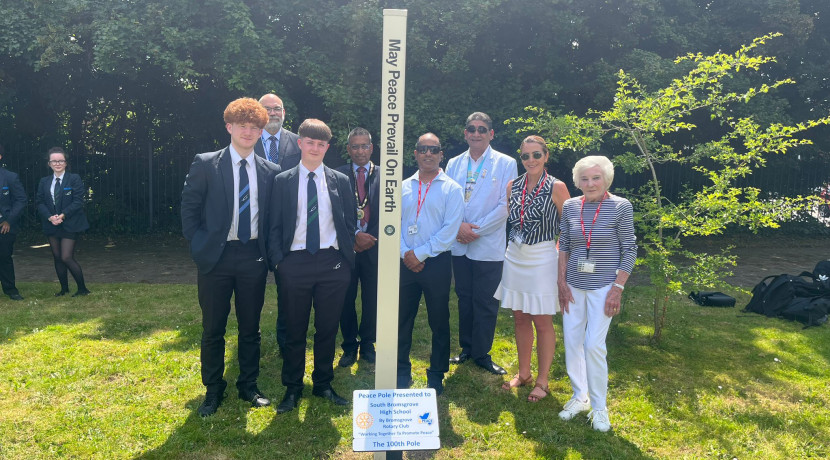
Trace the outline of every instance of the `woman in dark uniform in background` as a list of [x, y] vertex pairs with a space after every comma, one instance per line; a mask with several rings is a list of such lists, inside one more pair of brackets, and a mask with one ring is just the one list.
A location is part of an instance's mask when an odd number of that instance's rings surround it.
[[90, 293], [85, 284], [81, 267], [74, 257], [75, 244], [79, 233], [88, 229], [89, 225], [83, 209], [85, 192], [83, 183], [79, 175], [67, 172], [67, 155], [61, 147], [52, 147], [48, 153], [48, 164], [54, 173], [41, 179], [37, 189], [36, 200], [37, 209], [42, 221], [43, 230], [49, 241], [53, 256], [56, 272], [62, 289], [54, 296], [63, 296], [69, 292], [67, 270], [71, 273], [77, 284], [77, 291], [73, 296], [82, 296]]

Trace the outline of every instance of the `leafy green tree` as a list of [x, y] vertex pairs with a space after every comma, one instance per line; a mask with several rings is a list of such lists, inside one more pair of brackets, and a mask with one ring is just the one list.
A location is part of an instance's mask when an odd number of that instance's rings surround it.
[[[741, 106], [784, 85], [795, 83], [790, 79], [770, 80], [763, 75], [776, 59], [759, 53], [758, 47], [779, 34], [770, 34], [756, 39], [732, 53], [688, 54], [675, 60], [676, 65], [692, 68], [661, 89], [649, 91], [629, 74], [621, 70], [612, 107], [605, 110], [589, 110], [585, 116], [570, 115], [558, 116], [543, 109], [529, 108], [532, 116], [511, 120], [522, 125], [520, 131], [548, 134], [554, 149], [584, 152], [599, 149], [609, 144], [621, 144], [625, 152], [614, 157], [615, 164], [629, 173], [646, 172], [650, 178], [645, 186], [632, 195], [636, 225], [645, 255], [638, 261], [647, 267], [654, 290], [654, 340], [659, 341], [662, 334], [669, 294], [680, 293], [692, 286], [714, 286], [734, 261], [725, 248], [720, 254], [696, 253], [683, 248], [683, 237], [721, 234], [727, 226], [736, 225], [755, 231], [761, 228], [774, 227], [811, 201], [807, 198], [764, 195], [758, 188], [740, 185], [757, 168], [764, 166], [771, 155], [785, 153], [794, 147], [811, 144], [811, 140], [800, 137], [807, 129], [830, 124], [830, 115], [789, 125], [775, 122], [760, 124], [753, 115], [735, 116]], [[668, 200], [662, 190], [661, 168], [672, 164], [680, 165], [699, 174], [705, 182], [698, 188], [688, 188], [676, 201]], [[761, 81], [738, 89], [731, 87], [733, 79], [747, 73], [755, 75]], [[686, 144], [691, 137], [695, 142]]]

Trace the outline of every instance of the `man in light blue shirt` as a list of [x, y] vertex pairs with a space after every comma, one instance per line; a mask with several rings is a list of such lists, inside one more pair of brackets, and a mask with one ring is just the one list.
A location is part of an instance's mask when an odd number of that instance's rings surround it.
[[481, 112], [475, 112], [467, 118], [464, 135], [469, 147], [467, 151], [449, 161], [446, 173], [464, 189], [464, 217], [452, 248], [453, 272], [459, 309], [459, 341], [462, 353], [450, 359], [450, 363], [460, 364], [472, 358], [479, 366], [494, 374], [505, 374], [506, 370], [493, 362], [489, 354], [491, 349], [497, 320], [498, 304], [493, 295], [500, 282], [506, 245], [507, 197], [507, 184], [517, 177], [517, 165], [514, 159], [491, 148], [490, 143], [494, 136], [491, 117]]
[[452, 276], [450, 249], [457, 235], [463, 211], [463, 190], [441, 170], [440, 163], [443, 157], [439, 139], [431, 132], [420, 137], [416, 146], [415, 155], [420, 170], [402, 183], [401, 267], [400, 272], [397, 388], [409, 388], [411, 380], [411, 363], [409, 358], [414, 324], [422, 294], [424, 296], [432, 338], [430, 365], [427, 371], [427, 386], [436, 390], [437, 396], [443, 392], [443, 378], [448, 369], [450, 349], [449, 302], [450, 283]]

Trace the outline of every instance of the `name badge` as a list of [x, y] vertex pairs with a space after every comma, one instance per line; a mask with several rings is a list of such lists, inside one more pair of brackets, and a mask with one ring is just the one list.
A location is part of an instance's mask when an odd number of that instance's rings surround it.
[[578, 258], [578, 271], [584, 273], [595, 273], [595, 261], [587, 258]]
[[417, 224], [413, 224], [408, 227], [407, 230], [408, 235], [414, 235], [418, 233], [418, 226]]

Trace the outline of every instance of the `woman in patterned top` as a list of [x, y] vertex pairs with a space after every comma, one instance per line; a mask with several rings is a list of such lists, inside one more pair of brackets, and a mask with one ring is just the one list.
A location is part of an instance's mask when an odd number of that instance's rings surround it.
[[588, 415], [594, 429], [605, 432], [611, 428], [606, 406], [608, 375], [605, 341], [612, 317], [619, 313], [624, 286], [633, 268], [636, 257], [636, 242], [634, 232], [632, 205], [629, 201], [608, 192], [614, 176], [613, 164], [605, 156], [588, 156], [579, 160], [573, 168], [573, 180], [584, 196], [568, 199], [563, 206], [559, 246], [558, 289], [559, 301], [563, 311], [563, 331], [566, 350], [566, 365], [573, 391], [572, 398], [558, 415], [562, 420], [570, 420], [581, 412], [592, 410]]
[[508, 184], [510, 236], [503, 269], [502, 280], [493, 297], [502, 301], [501, 308], [513, 309], [519, 366], [519, 372], [509, 381], [504, 383], [502, 388], [508, 390], [532, 383], [531, 360], [535, 327], [537, 338], [538, 377], [534, 387], [528, 397], [528, 401], [536, 402], [548, 395], [548, 376], [554, 355], [556, 338], [551, 317], [559, 311], [556, 280], [557, 260], [556, 237], [559, 232], [559, 219], [563, 204], [570, 196], [566, 185], [546, 172], [545, 165], [549, 158], [549, 152], [544, 139], [538, 136], [528, 136], [521, 144], [521, 161], [527, 172]]

